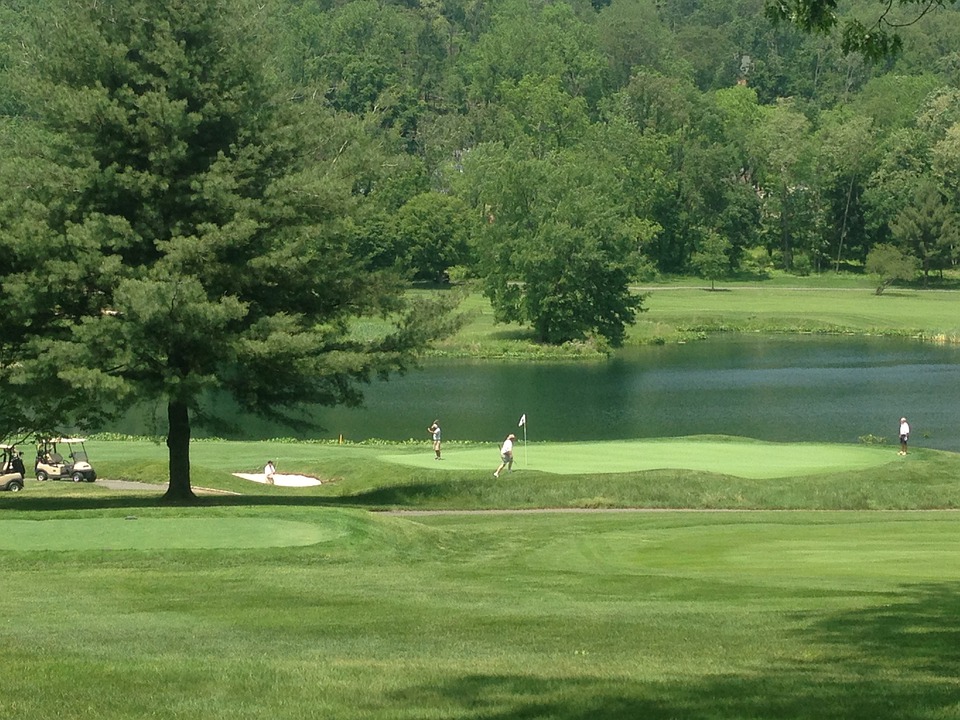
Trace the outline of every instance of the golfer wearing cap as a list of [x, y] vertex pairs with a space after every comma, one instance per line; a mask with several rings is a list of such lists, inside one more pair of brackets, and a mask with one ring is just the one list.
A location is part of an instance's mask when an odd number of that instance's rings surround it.
[[907, 454], [907, 450], [910, 428], [906, 418], [902, 417], [900, 420], [899, 436], [901, 449], [899, 455], [903, 456]]
[[442, 434], [438, 418], [427, 428], [427, 432], [432, 435], [433, 444], [433, 448], [435, 452], [435, 460], [441, 460], [441, 438]]
[[494, 477], [499, 477], [500, 472], [506, 467], [508, 470], [512, 470], [513, 456], [513, 444], [516, 439], [515, 435], [511, 433], [506, 438], [501, 447], [501, 463], [495, 472], [493, 473]]

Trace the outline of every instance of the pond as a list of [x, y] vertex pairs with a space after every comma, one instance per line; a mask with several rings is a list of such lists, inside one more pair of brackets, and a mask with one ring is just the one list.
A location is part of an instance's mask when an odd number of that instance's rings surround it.
[[[324, 429], [309, 436], [352, 439], [428, 440], [426, 429], [435, 418], [440, 420], [445, 440], [474, 440], [496, 442], [513, 430], [522, 438], [517, 420], [526, 414], [528, 441], [599, 440], [713, 434], [728, 434], [775, 441], [819, 441], [853, 443], [866, 434], [881, 437], [894, 445], [901, 415], [912, 423], [912, 445], [960, 451], [960, 348], [900, 339], [858, 337], [717, 335], [699, 342], [624, 350], [609, 361], [582, 363], [431, 361], [421, 370], [367, 387], [364, 409], [318, 408], [313, 416]], [[295, 435], [288, 429], [251, 418], [243, 420], [242, 439], [264, 439]], [[116, 429], [135, 434], [150, 432], [133, 420]]]

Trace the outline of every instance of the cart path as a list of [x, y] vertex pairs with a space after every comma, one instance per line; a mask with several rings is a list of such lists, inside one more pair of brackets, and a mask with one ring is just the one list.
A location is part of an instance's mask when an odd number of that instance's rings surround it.
[[565, 507], [559, 508], [477, 509], [473, 510], [444, 509], [432, 510], [372, 510], [375, 514], [402, 517], [457, 515], [464, 516], [542, 514], [601, 514], [624, 513], [798, 513], [821, 513], [826, 514], [855, 512], [860, 513], [960, 513], [960, 508], [884, 509], [886, 508], [852, 510], [846, 509], [742, 508], [630, 507], [622, 508], [587, 508]]
[[[96, 480], [96, 484], [112, 490], [127, 491], [165, 492], [168, 486], [166, 483], [148, 483], [135, 481], [103, 479]], [[233, 495], [241, 495], [242, 493], [226, 490], [193, 486], [192, 489], [195, 493]]]

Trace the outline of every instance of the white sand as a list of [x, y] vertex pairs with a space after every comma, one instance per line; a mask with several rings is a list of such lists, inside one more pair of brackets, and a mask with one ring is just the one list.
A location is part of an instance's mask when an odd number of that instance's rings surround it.
[[[274, 484], [278, 486], [295, 487], [304, 487], [320, 485], [321, 481], [316, 478], [302, 475], [284, 474], [274, 474]], [[263, 473], [233, 473], [234, 476], [244, 479], [264, 484], [267, 484], [266, 477]]]

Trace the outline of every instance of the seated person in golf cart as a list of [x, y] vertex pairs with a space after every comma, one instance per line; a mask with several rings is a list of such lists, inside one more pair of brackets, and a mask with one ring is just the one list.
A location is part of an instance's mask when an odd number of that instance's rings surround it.
[[24, 488], [24, 466], [20, 455], [15, 446], [0, 444], [0, 490], [18, 492]]
[[10, 465], [13, 471], [22, 475], [25, 476], [26, 472], [25, 466], [22, 459], [22, 452], [17, 451], [15, 446], [12, 451], [12, 458], [10, 462]]

